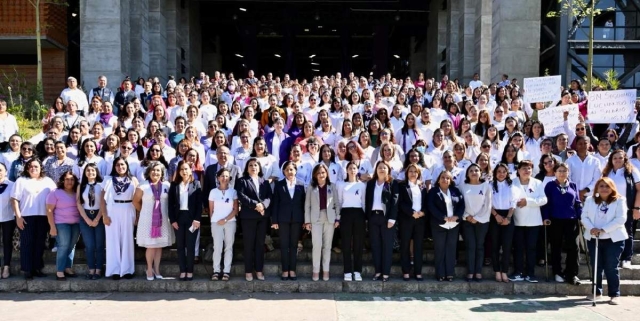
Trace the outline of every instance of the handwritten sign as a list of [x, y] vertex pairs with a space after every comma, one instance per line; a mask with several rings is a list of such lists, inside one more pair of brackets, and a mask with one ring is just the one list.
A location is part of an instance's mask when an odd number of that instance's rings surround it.
[[628, 89], [626, 90], [600, 91], [593, 91], [589, 93], [588, 108], [587, 114], [589, 123], [627, 123], [635, 121], [635, 111], [636, 89]]
[[528, 78], [524, 78], [523, 87], [525, 91], [525, 100], [530, 103], [539, 102], [545, 102], [554, 101], [560, 99], [561, 89], [561, 76], [552, 76]]
[[544, 126], [545, 136], [556, 136], [561, 133], [565, 133], [564, 126], [564, 120], [563, 115], [564, 111], [569, 111], [568, 120], [569, 129], [574, 129], [578, 123], [579, 111], [578, 105], [572, 104], [573, 105], [557, 106], [551, 107], [538, 111], [538, 119]]

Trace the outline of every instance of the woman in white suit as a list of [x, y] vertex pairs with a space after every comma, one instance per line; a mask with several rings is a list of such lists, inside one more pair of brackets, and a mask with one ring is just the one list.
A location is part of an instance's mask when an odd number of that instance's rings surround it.
[[[615, 183], [609, 177], [603, 177], [598, 180], [595, 185], [594, 197], [588, 197], [584, 206], [581, 220], [585, 228], [584, 238], [586, 237], [592, 266], [596, 266], [595, 255], [596, 238], [598, 238], [598, 254], [597, 269], [593, 275], [597, 276], [596, 285], [596, 300], [602, 296], [602, 277], [603, 271], [607, 278], [608, 286], [609, 304], [618, 305], [617, 299], [620, 295], [620, 278], [618, 268], [620, 261], [620, 256], [624, 248], [624, 241], [629, 237], [625, 227], [627, 208], [626, 201], [624, 197], [618, 193]], [[590, 300], [594, 299], [591, 294], [588, 298]]]
[[340, 206], [337, 196], [337, 189], [336, 185], [330, 182], [328, 168], [323, 163], [319, 163], [313, 168], [312, 175], [312, 180], [306, 194], [305, 205], [305, 229], [312, 232], [312, 248], [313, 281], [318, 281], [322, 262], [323, 280], [329, 281], [329, 272], [331, 253], [331, 248], [334, 231], [339, 225], [340, 217]]

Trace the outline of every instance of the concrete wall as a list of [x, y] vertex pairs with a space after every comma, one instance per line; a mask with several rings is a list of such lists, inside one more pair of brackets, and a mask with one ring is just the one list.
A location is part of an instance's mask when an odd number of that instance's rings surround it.
[[150, 72], [149, 65], [149, 33], [150, 35], [149, 26], [149, 0], [136, 0], [131, 2], [129, 21], [130, 23], [130, 65], [131, 77], [134, 78], [142, 77], [147, 78]]
[[461, 16], [460, 11], [461, 7], [460, 4], [460, 0], [448, 0], [447, 10], [448, 8], [446, 25], [447, 27], [447, 33], [448, 37], [446, 42], [447, 46], [446, 61], [447, 66], [446, 69], [450, 79], [458, 78], [459, 60], [458, 56], [459, 54], [459, 37], [463, 36], [459, 33], [459, 20]]
[[475, 16], [474, 39], [474, 71], [479, 73], [480, 79], [485, 83], [489, 83], [491, 76], [491, 54], [492, 32], [492, 8], [493, 0], [477, 0], [475, 3]]
[[509, 77], [521, 79], [525, 77], [539, 76], [540, 28], [540, 19], [541, 5], [540, 1], [517, 1], [493, 0], [491, 67], [491, 81], [500, 81], [502, 73], [507, 73]]
[[472, 80], [473, 74], [478, 71], [475, 68], [475, 24], [476, 0], [458, 0], [460, 4], [460, 10], [458, 28], [459, 32], [458, 43], [458, 67], [459, 71], [456, 77], [459, 78], [461, 84], [467, 84]]
[[159, 77], [164, 84], [167, 80], [167, 52], [166, 48], [167, 40], [167, 22], [165, 16], [166, 0], [149, 0], [149, 67], [149, 75]]

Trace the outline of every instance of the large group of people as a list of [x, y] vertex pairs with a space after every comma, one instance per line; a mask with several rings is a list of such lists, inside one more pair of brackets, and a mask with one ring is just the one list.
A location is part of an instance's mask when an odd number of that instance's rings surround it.
[[[637, 123], [591, 125], [585, 119], [589, 97], [578, 79], [559, 89], [558, 102], [530, 102], [515, 79], [485, 85], [477, 76], [467, 85], [444, 76], [439, 80], [424, 77], [397, 79], [388, 74], [378, 78], [334, 75], [302, 80], [267, 75], [257, 78], [251, 70], [243, 80], [219, 72], [162, 84], [158, 78], [124, 79], [117, 89], [110, 89], [105, 76], [98, 77], [97, 87], [83, 91], [72, 76], [43, 121], [43, 132], [33, 137], [19, 137], [16, 119], [7, 112], [6, 102], [0, 99], [0, 221], [5, 249], [1, 277], [10, 277], [13, 229], [20, 229], [20, 265], [26, 279], [43, 276], [43, 255], [47, 234], [57, 239], [56, 279], [77, 277], [72, 266], [76, 242], [82, 234], [88, 265], [87, 279], [134, 277], [134, 245], [146, 248], [146, 279], [160, 279], [162, 249], [176, 244], [180, 269], [179, 280], [191, 281], [200, 253], [200, 228], [209, 219], [213, 241], [213, 280], [230, 280], [235, 236], [241, 233], [245, 280], [264, 280], [265, 242], [269, 235], [279, 234], [283, 280], [297, 280], [297, 257], [309, 232], [312, 240], [312, 280], [330, 280], [331, 252], [343, 253], [344, 281], [363, 281], [363, 251], [370, 246], [375, 270], [373, 280], [389, 281], [394, 250], [400, 251], [403, 280], [423, 281], [423, 241], [433, 240], [436, 280], [453, 281], [460, 237], [464, 242], [468, 282], [482, 282], [482, 266], [492, 266], [496, 282], [537, 282], [536, 266], [550, 264], [555, 281], [578, 285], [579, 243], [582, 232], [593, 262], [596, 243], [600, 252], [595, 276], [606, 274], [612, 304], [620, 294], [618, 268], [630, 268], [634, 234], [640, 214], [640, 134]], [[537, 119], [538, 110], [579, 103], [581, 113], [574, 129], [569, 126], [568, 113], [564, 114], [565, 132], [554, 137], [545, 136], [545, 125]], [[602, 295], [602, 277], [596, 277], [596, 296]], [[563, 268], [562, 251], [567, 252]]]

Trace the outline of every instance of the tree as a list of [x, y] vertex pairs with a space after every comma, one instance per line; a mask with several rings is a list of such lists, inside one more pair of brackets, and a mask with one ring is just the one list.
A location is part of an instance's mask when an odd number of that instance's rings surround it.
[[37, 58], [37, 77], [36, 81], [37, 93], [37, 98], [39, 101], [43, 101], [43, 90], [42, 67], [42, 58], [41, 35], [42, 31], [41, 27], [48, 28], [48, 25], [41, 26], [40, 19], [40, 5], [44, 5], [48, 4], [57, 5], [68, 6], [68, 3], [64, 0], [28, 0], [29, 3], [34, 7], [35, 11], [35, 18], [36, 22], [35, 31], [36, 36]]
[[[593, 68], [593, 50], [594, 28], [593, 22], [595, 17], [601, 14], [604, 10], [595, 8], [596, 0], [587, 1], [583, 0], [558, 0], [560, 11], [552, 11], [547, 13], [547, 17], [558, 17], [563, 16], [576, 17], [579, 22], [584, 19], [588, 19], [589, 24], [588, 45], [588, 54], [586, 82], [586, 87], [589, 92], [592, 88]], [[606, 11], [612, 11], [616, 8], [607, 8]]]

